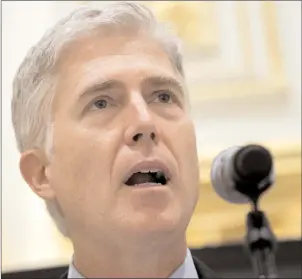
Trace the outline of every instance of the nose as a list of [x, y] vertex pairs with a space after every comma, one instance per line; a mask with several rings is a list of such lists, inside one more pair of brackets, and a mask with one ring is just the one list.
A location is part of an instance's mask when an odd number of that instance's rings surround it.
[[152, 145], [156, 144], [159, 137], [158, 131], [154, 122], [154, 118], [147, 105], [145, 102], [135, 102], [129, 109], [129, 117], [128, 126], [125, 133], [125, 140], [128, 145], [132, 146], [140, 144], [145, 145]]

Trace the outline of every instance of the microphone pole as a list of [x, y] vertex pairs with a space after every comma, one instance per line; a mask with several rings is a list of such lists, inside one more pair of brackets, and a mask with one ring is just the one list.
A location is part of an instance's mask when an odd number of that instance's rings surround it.
[[[273, 184], [272, 172], [265, 177], [260, 179], [261, 175], [256, 175], [262, 172], [267, 164], [263, 163], [263, 165], [259, 164], [254, 168], [257, 168], [257, 172], [255, 172], [251, 175], [247, 176], [239, 182], [238, 180], [235, 186], [236, 190], [240, 192], [249, 198], [251, 202], [251, 209], [248, 213], [246, 219], [246, 228], [245, 245], [251, 260], [254, 271], [258, 278], [277, 278], [277, 271], [275, 259], [275, 254], [277, 247], [277, 240], [270, 226], [268, 219], [263, 211], [259, 210], [259, 201], [261, 194]], [[251, 162], [254, 161], [260, 155], [255, 152], [254, 156], [251, 151], [248, 155], [244, 155], [246, 162], [250, 161], [248, 164], [251, 173]], [[244, 148], [242, 153], [244, 153], [255, 146], [251, 145]], [[248, 157], [252, 157], [249, 160]], [[240, 153], [238, 157], [239, 159]]]
[[275, 236], [273, 232], [270, 227], [269, 222], [264, 212], [258, 209], [257, 201], [252, 201], [252, 210], [247, 214], [246, 223], [246, 229], [245, 244], [248, 250], [252, 263], [253, 268], [255, 273], [257, 274], [258, 278], [277, 278], [277, 271], [275, 259], [275, 254], [277, 246], [277, 241]]
[[259, 278], [277, 278], [277, 272], [275, 260], [275, 254], [277, 243], [276, 239], [269, 225], [268, 219], [266, 218], [265, 213], [257, 209], [253, 209], [247, 214], [246, 227], [247, 231], [245, 240], [251, 259], [254, 270], [258, 277]]

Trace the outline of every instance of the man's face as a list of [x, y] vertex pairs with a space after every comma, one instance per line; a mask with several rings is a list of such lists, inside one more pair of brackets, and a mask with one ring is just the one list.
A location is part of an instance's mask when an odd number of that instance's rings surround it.
[[[58, 70], [59, 81], [53, 105], [54, 119], [54, 145], [50, 168], [50, 181], [63, 212], [72, 235], [90, 234], [94, 236], [115, 235], [125, 236], [172, 232], [176, 229], [181, 232], [185, 231], [197, 201], [199, 176], [194, 129], [192, 122], [187, 113], [182, 78], [173, 67], [166, 53], [154, 40], [144, 37], [126, 35], [128, 36], [113, 36], [103, 39], [93, 35], [75, 43], [63, 55]], [[168, 179], [166, 185], [149, 183], [155, 177], [142, 173], [148, 170], [163, 170]], [[137, 172], [130, 182], [126, 180], [133, 172]]]

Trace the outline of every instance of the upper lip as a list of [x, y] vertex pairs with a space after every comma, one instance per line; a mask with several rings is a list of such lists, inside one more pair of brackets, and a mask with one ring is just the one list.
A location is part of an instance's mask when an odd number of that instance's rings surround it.
[[169, 167], [162, 161], [158, 159], [155, 159], [151, 160], [143, 160], [139, 162], [133, 166], [126, 172], [126, 175], [124, 179], [124, 183], [126, 183], [129, 178], [135, 173], [139, 172], [142, 170], [159, 170], [163, 171], [167, 180], [170, 180], [171, 178], [171, 171]]

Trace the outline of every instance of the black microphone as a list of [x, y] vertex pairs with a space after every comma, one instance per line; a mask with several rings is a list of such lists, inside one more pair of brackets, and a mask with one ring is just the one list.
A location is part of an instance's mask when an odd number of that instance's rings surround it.
[[273, 184], [275, 179], [273, 161], [272, 155], [270, 153], [267, 149], [259, 145], [253, 144], [243, 146], [234, 146], [222, 152], [214, 159], [211, 170], [211, 178], [213, 187], [219, 196], [228, 202], [240, 204], [258, 200], [259, 196]]
[[258, 202], [260, 195], [270, 187], [274, 182], [275, 177], [274, 172], [273, 160], [272, 156], [268, 150], [260, 145], [251, 144], [242, 147], [236, 146], [228, 149], [220, 153], [213, 161], [211, 172], [211, 178], [213, 186], [218, 195], [228, 202], [235, 203], [252, 203], [252, 210], [247, 214], [246, 223], [246, 227], [247, 231], [245, 239], [246, 246], [251, 257], [254, 269], [259, 278], [277, 278], [277, 271], [275, 261], [275, 254], [277, 243], [275, 236], [272, 231], [264, 212], [259, 210]]

